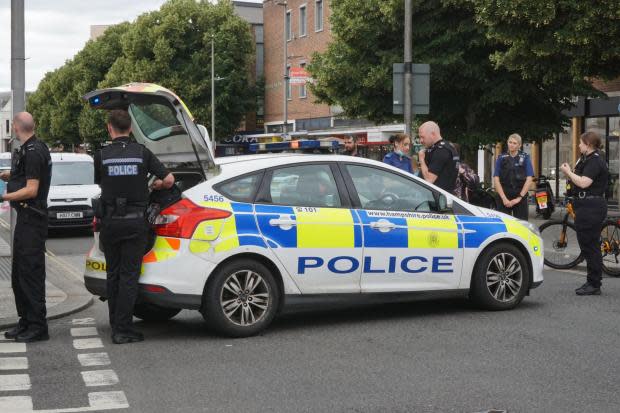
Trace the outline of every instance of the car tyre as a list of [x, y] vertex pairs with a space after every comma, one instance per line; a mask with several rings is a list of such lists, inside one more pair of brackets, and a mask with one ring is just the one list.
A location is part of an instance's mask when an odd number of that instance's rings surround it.
[[209, 279], [203, 298], [202, 313], [209, 326], [222, 334], [232, 337], [246, 337], [258, 334], [272, 322], [276, 314], [281, 297], [280, 291], [273, 275], [263, 264], [251, 259], [240, 259], [231, 261], [214, 272]]
[[491, 246], [483, 252], [476, 263], [471, 284], [471, 297], [476, 304], [485, 309], [492, 310], [505, 310], [512, 309], [520, 303], [526, 294], [529, 288], [530, 273], [526, 257], [518, 248], [511, 244], [500, 243]]
[[134, 316], [141, 319], [145, 321], [165, 321], [170, 319], [177, 315], [182, 309], [169, 308], [160, 306], [150, 303], [137, 303], [134, 307]]

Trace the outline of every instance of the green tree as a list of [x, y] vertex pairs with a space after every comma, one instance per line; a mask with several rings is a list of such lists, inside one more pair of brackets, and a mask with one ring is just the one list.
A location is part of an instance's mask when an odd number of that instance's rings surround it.
[[[431, 112], [429, 117], [439, 123], [446, 138], [459, 142], [473, 151], [479, 143], [489, 143], [505, 139], [511, 132], [519, 132], [527, 139], [547, 137], [561, 129], [564, 119], [560, 112], [570, 104], [570, 97], [576, 93], [574, 85], [555, 84], [543, 85], [501, 67], [496, 67], [488, 58], [502, 46], [487, 36], [486, 27], [476, 23], [473, 5], [465, 0], [414, 0], [413, 33], [413, 61], [431, 64]], [[392, 63], [403, 61], [404, 6], [402, 1], [360, 2], [353, 0], [333, 0], [331, 22], [334, 39], [325, 53], [314, 55], [309, 70], [316, 82], [311, 88], [320, 102], [342, 106], [346, 115], [352, 117], [365, 117], [379, 123], [403, 118], [392, 115]]]
[[[100, 141], [104, 136], [105, 129], [100, 127], [86, 128], [84, 120], [86, 114], [94, 111], [88, 109], [81, 98], [85, 93], [96, 88], [116, 59], [116, 52], [120, 47], [120, 38], [128, 29], [130, 23], [123, 23], [109, 28], [102, 36], [93, 41], [89, 41], [81, 51], [72, 59], [68, 61], [61, 67], [51, 72], [47, 73], [37, 89], [28, 99], [28, 109], [36, 119], [38, 134], [50, 144], [62, 143], [66, 147], [86, 141], [95, 142]], [[101, 116], [98, 114], [90, 117]]]
[[162, 6], [160, 10], [140, 16], [122, 39], [122, 51], [99, 86], [114, 86], [132, 81], [137, 81], [157, 83], [174, 91], [185, 101], [198, 122], [210, 127], [211, 123], [211, 40], [213, 35], [215, 50], [215, 74], [222, 79], [216, 82], [216, 136], [224, 136], [233, 133], [246, 113], [255, 107], [255, 94], [250, 74], [254, 47], [248, 24], [234, 13], [232, 2], [224, 0], [212, 5], [209, 1], [181, 0], [171, 0]]
[[586, 77], [596, 77], [604, 79], [614, 78], [620, 75], [620, 6], [617, 0], [471, 0], [475, 7], [476, 20], [487, 27], [487, 36], [504, 46], [493, 53], [492, 58], [496, 64], [518, 72], [524, 77], [537, 80], [547, 85], [562, 82], [582, 86]]

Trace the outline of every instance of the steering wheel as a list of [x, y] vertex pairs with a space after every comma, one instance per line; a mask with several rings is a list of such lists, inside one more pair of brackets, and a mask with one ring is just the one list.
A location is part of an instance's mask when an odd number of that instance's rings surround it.
[[396, 194], [387, 192], [387, 193], [382, 194], [380, 201], [383, 205], [388, 206], [390, 206], [396, 203], [399, 199], [399, 198]]

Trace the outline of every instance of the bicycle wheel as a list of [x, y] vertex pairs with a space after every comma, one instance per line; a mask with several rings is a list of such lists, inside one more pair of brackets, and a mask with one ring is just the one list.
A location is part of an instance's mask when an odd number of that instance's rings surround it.
[[603, 260], [603, 271], [607, 274], [614, 277], [620, 276], [620, 226], [616, 220], [607, 220], [604, 225], [601, 234], [601, 249]]
[[569, 269], [574, 267], [583, 260], [577, 239], [576, 231], [573, 223], [568, 222], [566, 223], [560, 220], [552, 220], [544, 223], [539, 227], [544, 246], [544, 263], [550, 267], [556, 269]]

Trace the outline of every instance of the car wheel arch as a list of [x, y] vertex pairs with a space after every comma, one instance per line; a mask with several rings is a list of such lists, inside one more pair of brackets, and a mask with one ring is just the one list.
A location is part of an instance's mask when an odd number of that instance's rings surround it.
[[[214, 273], [227, 264], [232, 261], [242, 259], [249, 259], [260, 263], [266, 267], [272, 274], [277, 284], [281, 299], [277, 311], [278, 314], [282, 309], [284, 304], [285, 290], [281, 272], [273, 261], [263, 255], [250, 252], [243, 253], [232, 255], [219, 263], [211, 272]], [[210, 288], [212, 277], [209, 277], [206, 282], [202, 296], [205, 297], [205, 293], [208, 288]], [[204, 301], [201, 306], [204, 307]]]
[[531, 256], [526, 246], [522, 244], [519, 240], [509, 237], [505, 237], [494, 240], [485, 246], [480, 250], [472, 268], [472, 275], [470, 278], [470, 291], [474, 280], [474, 276], [473, 272], [477, 266], [479, 261], [487, 250], [494, 247], [496, 245], [502, 243], [506, 243], [511, 245], [517, 248], [522, 253], [526, 260], [526, 263], [528, 267], [528, 290], [526, 295], [529, 295], [529, 290], [531, 287], [533, 280], [533, 265]]

